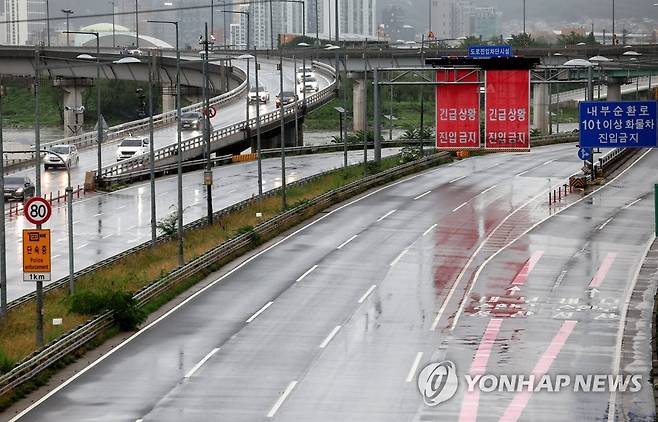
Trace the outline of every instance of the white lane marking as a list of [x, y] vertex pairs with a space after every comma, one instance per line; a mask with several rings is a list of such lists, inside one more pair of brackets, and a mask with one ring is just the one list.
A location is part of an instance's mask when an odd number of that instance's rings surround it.
[[75, 248], [76, 250], [81, 249], [88, 246], [89, 244], [87, 243], [85, 243]]
[[[624, 327], [625, 329], [627, 313], [631, 302], [632, 294], [637, 283], [642, 265], [651, 248], [656, 238], [655, 233], [654, 232], [646, 246], [642, 259], [638, 263], [631, 283], [627, 290], [625, 300], [620, 315], [616, 341], [615, 356], [614, 355], [612, 375], [620, 374], [621, 355]], [[614, 388], [610, 393], [608, 415], [607, 422], [615, 422], [616, 392]]]
[[414, 360], [407, 377], [405, 381], [406, 383], [410, 383], [413, 379], [423, 355], [423, 352], [418, 352]]
[[358, 235], [354, 235], [347, 240], [338, 246], [337, 249], [341, 249], [353, 240], [358, 237]]
[[50, 258], [54, 260], [55, 259], [60, 257], [62, 255], [54, 255]]
[[527, 170], [525, 171], [524, 171], [515, 175], [518, 177], [522, 176], [524, 175], [530, 171], [531, 170]]
[[414, 200], [417, 200], [425, 196], [430, 194], [433, 191], [428, 191], [414, 198]]
[[238, 190], [234, 189], [227, 192], [227, 194], [229, 194], [233, 193], [237, 191]]
[[497, 185], [494, 185], [486, 189], [479, 194], [477, 195], [481, 195], [485, 194], [493, 189], [497, 187]]
[[453, 212], [455, 212], [462, 208], [462, 207], [466, 206], [468, 202], [465, 202], [463, 203], [454, 209], [453, 208]]
[[459, 177], [450, 181], [449, 180], [449, 184], [451, 184], [463, 179], [467, 177], [468, 176], [462, 176], [460, 177]]
[[[483, 269], [500, 253], [516, 242], [524, 236], [548, 220], [570, 208], [598, 192], [617, 180], [653, 150], [649, 149], [615, 177], [595, 190], [586, 195], [561, 209], [554, 214], [548, 216], [538, 222], [509, 242], [487, 258], [478, 268], [473, 278], [473, 280], [466, 292], [455, 315], [450, 330], [454, 331], [457, 323], [463, 311], [466, 304], [466, 298], [470, 298], [471, 293]], [[534, 197], [537, 198], [544, 193]], [[438, 320], [434, 322], [438, 325]]]
[[299, 277], [296, 281], [299, 282], [303, 280], [306, 277], [318, 267], [318, 265], [315, 265], [313, 266]]
[[342, 327], [343, 326], [339, 325], [335, 327], [323, 341], [319, 346], [319, 348], [323, 349], [327, 347], [327, 346], [335, 336]]
[[383, 220], [397, 211], [396, 209], [390, 211], [389, 212], [382, 216], [378, 219], [375, 221], [379, 222]]
[[630, 203], [623, 207], [623, 209], [627, 209], [634, 205], [642, 200], [642, 198], [639, 198], [634, 201]]
[[359, 304], [362, 304], [375, 289], [376, 287], [377, 286], [373, 284], [361, 297], [358, 301]]
[[436, 223], [431, 226], [424, 232], [422, 236], [424, 237], [425, 236], [428, 234], [438, 226]]
[[98, 213], [94, 215], [94, 217], [98, 217], [103, 215], [103, 213]]
[[596, 229], [599, 230], [599, 231], [606, 227], [614, 218], [615, 217], [611, 217], [608, 219]]
[[109, 234], [104, 236], [103, 235], [102, 239], [105, 239], [110, 237], [114, 235], [113, 234]]
[[287, 387], [283, 393], [276, 402], [269, 412], [266, 417], [269, 418], [273, 418], [286, 399], [290, 394], [297, 384], [297, 381], [292, 381]]
[[273, 301], [271, 301], [266, 304], [259, 310], [249, 318], [246, 322], [246, 323], [250, 323], [255, 319], [268, 308], [273, 304]]
[[117, 209], [123, 209], [127, 207], [127, 205], [125, 205], [117, 207]]
[[54, 395], [76, 380], [81, 376], [94, 368], [137, 338], [145, 333], [189, 303], [213, 287], [261, 256], [302, 232], [338, 212], [365, 199], [396, 186], [411, 181], [424, 175], [426, 173], [420, 173], [381, 187], [375, 190], [338, 207], [335, 209], [323, 215], [259, 252], [248, 258], [225, 274], [211, 282], [206, 286], [190, 296], [174, 307], [132, 335], [102, 356], [90, 364], [50, 391], [13, 418], [8, 422], [15, 422], [33, 410]]
[[79, 220], [75, 220], [77, 221], [73, 221], [72, 224], [73, 225], [75, 225], [79, 223]]
[[220, 350], [220, 348], [215, 348], [199, 361], [184, 377], [185, 378], [189, 378], [193, 376], [208, 360]]
[[550, 160], [543, 163], [542, 166], [545, 165], [547, 165], [557, 160], [554, 159], [552, 160]]
[[408, 252], [408, 248], [407, 248], [403, 250], [390, 264], [391, 267], [395, 266], [404, 255]]

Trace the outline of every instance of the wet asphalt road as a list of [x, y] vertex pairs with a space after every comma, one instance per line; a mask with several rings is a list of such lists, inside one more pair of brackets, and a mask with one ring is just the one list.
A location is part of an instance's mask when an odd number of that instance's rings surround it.
[[[266, 60], [262, 60], [259, 76], [260, 83], [270, 90], [271, 98], [268, 103], [259, 105], [262, 114], [276, 110], [275, 97], [279, 90], [279, 73], [276, 69], [277, 63]], [[245, 120], [246, 112], [245, 99], [218, 108], [216, 117], [211, 120], [213, 126], [216, 130]], [[71, 182], [73, 186], [84, 184], [85, 172], [97, 169], [97, 148], [91, 147], [80, 151], [80, 163], [71, 169]], [[60, 169], [44, 171], [42, 165], [42, 194], [57, 196], [58, 191], [62, 196], [67, 183], [66, 172]], [[175, 143], [177, 138], [176, 125], [169, 125], [154, 129], [154, 145], [155, 149]], [[103, 143], [101, 153], [103, 166], [112, 164], [116, 162], [116, 151], [119, 141]], [[284, 85], [285, 89], [294, 84], [294, 66], [289, 63], [284, 63]], [[35, 177], [35, 169], [33, 167], [12, 173], [16, 175], [26, 175], [34, 181]], [[182, 135], [183, 140], [203, 135], [200, 131], [183, 130]], [[329, 81], [322, 75], [318, 75], [318, 79], [321, 89], [329, 85]], [[256, 105], [250, 105], [250, 117], [256, 116]], [[253, 67], [251, 65], [251, 83], [255, 85], [255, 79]], [[238, 60], [235, 65], [244, 67], [243, 60]], [[148, 136], [148, 132], [140, 132], [140, 135]]]
[[[151, 238], [150, 188], [147, 181], [112, 193], [91, 195], [74, 201], [73, 206], [74, 258], [75, 269], [80, 270], [147, 241]], [[257, 162], [253, 161], [214, 168], [213, 209], [219, 210], [258, 194]], [[22, 229], [33, 227], [22, 215], [6, 217], [6, 228], [8, 299], [12, 300], [35, 290], [35, 283], [22, 281]], [[42, 227], [52, 229], [52, 281], [68, 276], [68, 240], [66, 204], [62, 203], [54, 205], [51, 220]], [[336, 153], [286, 157], [286, 177], [288, 183], [316, 174], [343, 166], [343, 153]], [[197, 171], [183, 174], [183, 184], [184, 224], [206, 216], [206, 190], [203, 184], [203, 171]], [[175, 175], [156, 179], [156, 221], [176, 211], [177, 179]], [[280, 158], [263, 159], [263, 192], [281, 186], [281, 165]], [[353, 151], [348, 153], [348, 162], [352, 164], [362, 162], [363, 152]], [[383, 157], [399, 152], [395, 147], [382, 150]], [[373, 151], [369, 151], [371, 160]]]
[[[334, 209], [220, 278], [158, 323], [141, 330], [136, 337], [37, 406], [20, 420], [183, 421], [210, 420], [255, 421], [272, 419], [289, 421], [514, 420], [607, 420], [610, 398], [607, 393], [483, 393], [476, 399], [461, 388], [453, 399], [435, 408], [424, 406], [416, 386], [417, 371], [431, 361], [453, 359], [460, 376], [466, 372], [600, 374], [616, 373], [617, 343], [628, 290], [651, 234], [653, 173], [658, 154], [650, 153], [608, 187], [579, 202], [580, 194], [571, 194], [557, 206], [549, 207], [544, 194], [579, 168], [573, 145], [539, 148], [528, 154], [502, 154], [479, 157], [422, 173]], [[653, 420], [653, 401], [646, 388], [630, 397], [618, 394], [614, 411], [619, 420]], [[646, 348], [623, 360], [625, 370], [646, 372], [649, 355]], [[525, 231], [571, 203], [571, 207], [524, 235]], [[484, 260], [518, 236], [518, 240], [483, 264]], [[648, 321], [629, 321], [640, 326]]]

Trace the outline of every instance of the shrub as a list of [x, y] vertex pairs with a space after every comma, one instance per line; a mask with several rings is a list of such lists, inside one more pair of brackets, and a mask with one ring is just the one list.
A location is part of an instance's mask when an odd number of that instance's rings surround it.
[[95, 315], [107, 310], [112, 311], [114, 321], [122, 331], [130, 331], [136, 329], [146, 318], [146, 312], [138, 306], [137, 302], [129, 292], [113, 291], [109, 291], [100, 292], [84, 291], [76, 293], [69, 298], [69, 312], [84, 315]]

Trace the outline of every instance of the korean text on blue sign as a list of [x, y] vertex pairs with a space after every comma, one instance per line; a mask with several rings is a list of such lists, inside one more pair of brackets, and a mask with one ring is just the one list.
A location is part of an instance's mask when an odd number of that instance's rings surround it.
[[499, 46], [472, 46], [468, 48], [468, 56], [474, 58], [504, 57], [508, 57], [512, 56], [512, 47], [507, 45], [503, 45]]
[[656, 116], [656, 101], [651, 101], [621, 102], [581, 102], [579, 107], [580, 135], [580, 146], [588, 148], [613, 147], [657, 147]]

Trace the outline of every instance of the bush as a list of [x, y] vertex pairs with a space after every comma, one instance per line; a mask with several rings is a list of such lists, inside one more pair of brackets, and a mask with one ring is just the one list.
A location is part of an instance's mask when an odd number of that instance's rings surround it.
[[14, 362], [7, 357], [1, 350], [0, 353], [0, 374], [4, 374], [10, 371], [15, 366], [15, 362]]
[[137, 328], [146, 318], [146, 312], [140, 308], [130, 292], [108, 291], [110, 290], [99, 293], [90, 291], [84, 291], [76, 293], [69, 298], [69, 312], [84, 315], [96, 315], [108, 310], [113, 312], [113, 317], [114, 321], [122, 331], [131, 331]]
[[163, 234], [167, 236], [174, 236], [177, 232], [177, 227], [178, 213], [174, 212], [167, 216], [157, 221], [156, 226], [159, 231]]
[[431, 127], [427, 126], [423, 126], [423, 128], [413, 127], [407, 127], [403, 135], [402, 134], [402, 139], [409, 140], [428, 140], [434, 138], [434, 131]]
[[422, 157], [421, 149], [420, 146], [413, 146], [409, 145], [403, 147], [400, 152], [401, 158], [401, 163], [406, 163], [417, 160]]

